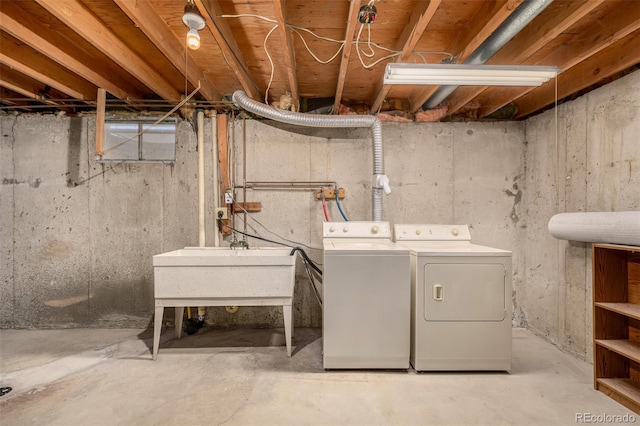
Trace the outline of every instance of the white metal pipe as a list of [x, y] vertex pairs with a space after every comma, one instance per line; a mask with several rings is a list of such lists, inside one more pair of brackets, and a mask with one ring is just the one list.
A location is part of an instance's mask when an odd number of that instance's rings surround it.
[[[215, 215], [216, 209], [220, 206], [219, 175], [219, 167], [217, 131], [217, 112], [214, 110], [211, 116], [212, 152], [213, 160], [212, 164], [213, 176], [213, 210]], [[220, 247], [220, 236], [216, 218], [214, 219], [215, 223], [214, 230], [214, 247]]]
[[199, 246], [203, 248], [206, 244], [205, 223], [205, 196], [204, 173], [204, 113], [202, 110], [198, 110], [197, 115], [197, 137], [198, 159], [198, 188], [199, 210]]

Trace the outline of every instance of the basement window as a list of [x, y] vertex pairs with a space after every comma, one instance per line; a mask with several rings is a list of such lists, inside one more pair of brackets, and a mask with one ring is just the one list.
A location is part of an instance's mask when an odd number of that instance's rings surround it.
[[167, 119], [155, 125], [153, 120], [121, 120], [105, 121], [104, 134], [104, 155], [101, 156], [100, 161], [129, 161], [174, 162], [176, 146], [176, 119]]

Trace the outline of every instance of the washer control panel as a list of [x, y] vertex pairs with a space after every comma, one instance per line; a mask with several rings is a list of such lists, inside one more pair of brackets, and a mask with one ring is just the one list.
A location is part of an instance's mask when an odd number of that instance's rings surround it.
[[394, 226], [395, 241], [471, 241], [469, 225], [446, 225], [430, 224], [408, 225], [402, 225], [398, 224]]
[[391, 239], [391, 230], [389, 222], [350, 221], [348, 222], [323, 222], [323, 238], [382, 238]]

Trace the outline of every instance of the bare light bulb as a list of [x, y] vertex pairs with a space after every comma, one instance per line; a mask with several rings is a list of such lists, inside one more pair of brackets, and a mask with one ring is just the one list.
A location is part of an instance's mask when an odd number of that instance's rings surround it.
[[193, 28], [191, 28], [187, 33], [186, 41], [187, 45], [190, 49], [195, 50], [199, 49], [201, 43], [200, 42], [200, 38], [199, 34], [197, 30]]

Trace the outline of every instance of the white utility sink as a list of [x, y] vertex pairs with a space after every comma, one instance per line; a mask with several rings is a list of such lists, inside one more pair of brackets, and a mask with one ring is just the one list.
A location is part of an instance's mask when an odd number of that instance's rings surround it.
[[[287, 355], [291, 357], [292, 313], [292, 302], [295, 283], [295, 266], [297, 252], [292, 255], [290, 248], [254, 248], [243, 250], [233, 250], [229, 248], [188, 248], [177, 250], [153, 256], [155, 312], [153, 360], [157, 357], [164, 307], [209, 306], [283, 306]], [[181, 338], [183, 309], [176, 309], [176, 337]]]

